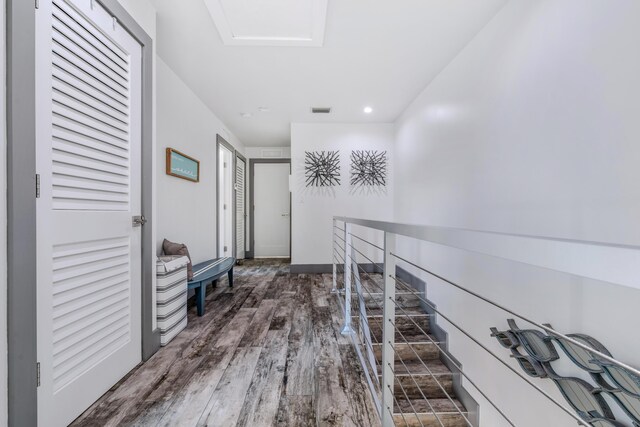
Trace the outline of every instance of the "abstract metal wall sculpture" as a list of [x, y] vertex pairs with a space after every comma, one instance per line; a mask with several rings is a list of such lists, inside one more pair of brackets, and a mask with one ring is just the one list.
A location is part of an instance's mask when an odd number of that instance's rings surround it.
[[386, 151], [364, 150], [356, 150], [351, 152], [351, 179], [350, 181], [352, 186], [386, 186], [387, 168], [387, 160]]
[[[495, 328], [491, 328], [491, 336], [496, 338], [503, 347], [509, 349], [524, 371], [532, 377], [547, 378], [553, 381], [569, 404], [584, 421], [595, 427], [624, 427], [628, 425], [617, 420], [608, 402], [602, 396], [607, 395], [615, 401], [636, 427], [640, 427], [640, 376], [625, 368], [614, 364], [591, 352], [589, 348], [609, 357], [613, 356], [596, 338], [583, 334], [569, 334], [565, 337], [551, 333], [547, 334], [535, 329], [520, 329], [513, 319], [508, 319], [509, 330], [499, 331]], [[551, 362], [558, 360], [560, 356], [553, 343], [558, 345], [575, 365], [589, 373], [594, 384], [582, 378], [561, 376], [553, 369]], [[578, 342], [584, 346], [578, 346], [572, 341]], [[546, 327], [553, 328], [547, 323]]]
[[317, 151], [315, 152], [305, 152], [305, 178], [306, 186], [323, 187], [327, 187], [340, 185], [340, 160], [338, 151]]

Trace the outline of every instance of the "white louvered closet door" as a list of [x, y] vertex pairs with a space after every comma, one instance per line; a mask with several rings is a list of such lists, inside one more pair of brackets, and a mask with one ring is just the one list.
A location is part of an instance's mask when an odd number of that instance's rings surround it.
[[37, 13], [37, 172], [41, 178], [41, 195], [37, 202], [38, 232], [38, 355], [41, 384], [38, 389], [38, 424], [49, 427], [66, 426], [141, 361], [141, 227], [133, 227], [132, 216], [141, 214], [141, 45], [94, 0], [41, 0]]
[[245, 226], [246, 220], [245, 197], [245, 185], [246, 181], [245, 177], [246, 171], [246, 162], [240, 157], [236, 157], [236, 182], [235, 186], [236, 190], [236, 259], [245, 259]]

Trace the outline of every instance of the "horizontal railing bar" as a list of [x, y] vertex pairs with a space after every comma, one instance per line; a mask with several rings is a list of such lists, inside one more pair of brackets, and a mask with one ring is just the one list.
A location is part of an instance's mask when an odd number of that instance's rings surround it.
[[[383, 270], [383, 267], [380, 266], [381, 263], [377, 263], [372, 260], [367, 256], [361, 252], [356, 248], [352, 246], [352, 248], [355, 251], [363, 257], [373, 265], [378, 268], [382, 270]], [[383, 271], [382, 271], [379, 273], [383, 273]]]
[[[454, 407], [457, 412], [461, 415], [468, 425], [473, 427], [473, 425], [456, 404], [433, 372], [429, 367], [422, 359], [395, 323], [391, 322], [395, 330], [415, 355]], [[418, 390], [429, 406], [433, 414], [444, 427], [440, 418], [420, 387], [415, 378], [397, 350], [396, 348], [392, 348], [395, 353]], [[431, 342], [435, 345], [439, 352], [448, 357], [442, 348], [431, 338], [429, 334], [412, 319], [398, 302], [390, 298], [393, 303], [402, 310], [405, 314]], [[471, 381], [469, 382], [480, 392], [483, 397], [489, 401], [511, 426], [515, 426], [497, 406]], [[401, 382], [398, 382], [404, 394], [411, 406], [420, 424], [423, 425]], [[361, 288], [369, 295], [377, 306], [381, 308], [380, 303], [375, 299], [373, 295], [365, 286], [361, 284]], [[355, 261], [356, 266], [366, 275], [373, 284], [377, 286], [375, 280]], [[369, 319], [359, 316], [359, 320], [367, 325], [370, 331], [371, 327]], [[363, 254], [354, 247], [351, 248], [373, 264], [376, 264]], [[382, 325], [378, 319], [372, 319], [378, 326], [382, 330]], [[370, 336], [374, 340], [376, 345], [380, 345], [374, 333]], [[373, 352], [372, 344], [365, 339], [365, 343]], [[410, 289], [408, 294], [415, 294], [414, 290]], [[378, 364], [376, 359], [376, 373]], [[462, 375], [468, 380], [468, 376]], [[395, 369], [389, 365], [394, 372]], [[461, 373], [463, 371], [458, 367]], [[359, 303], [362, 300], [358, 299]], [[398, 406], [401, 411], [400, 405]]]
[[[405, 416], [403, 412], [401, 410], [400, 414], [402, 417], [404, 421], [406, 427], [409, 427], [408, 421], [407, 421]], [[392, 420], [394, 416], [394, 411], [390, 408], [387, 405], [387, 409], [391, 415]], [[398, 407], [400, 407], [399, 402], [398, 402], [396, 397], [392, 395], [394, 400]]]
[[[368, 227], [411, 238], [534, 266], [579, 276], [639, 289], [640, 285], [638, 281], [640, 261], [640, 246], [529, 235], [446, 227], [413, 225], [334, 216], [334, 219], [357, 225]], [[585, 264], [584, 259], [594, 260]]]
[[[380, 418], [382, 418], [382, 413], [383, 409], [382, 407], [382, 403], [378, 397], [377, 392], [368, 374], [367, 373], [367, 378], [371, 394], [379, 414]], [[364, 358], [361, 352], [357, 343], [356, 342], [357, 337], [353, 334], [349, 334], [353, 343], [359, 358], [361, 359], [361, 365]], [[344, 311], [344, 307], [341, 299], [338, 294], [336, 297], [340, 306], [340, 311]], [[375, 373], [377, 373], [377, 367], [376, 365]]]
[[[525, 377], [514, 368], [508, 364], [493, 352], [471, 335], [465, 330], [454, 322], [440, 311], [432, 304], [426, 300], [423, 300], [428, 306], [466, 336], [514, 373], [530, 385], [574, 419], [582, 426], [589, 427], [587, 423], [558, 402], [546, 392]], [[398, 283], [401, 283], [410, 288], [410, 286], [399, 279], [392, 275], [388, 276]]]
[[[439, 387], [461, 416], [462, 416], [469, 426], [474, 427], [468, 419], [456, 404], [431, 369], [424, 362], [398, 327], [392, 322], [395, 331], [399, 334], [403, 341], [413, 352]], [[418, 390], [427, 403], [434, 415], [443, 426], [442, 421], [417, 382], [415, 378], [397, 350], [398, 349], [392, 348], [395, 353]], [[410, 404], [419, 422], [423, 424], [401, 383], [398, 381], [403, 393]], [[361, 288], [370, 296], [378, 308], [382, 308], [381, 304], [373, 298], [373, 294], [361, 283]], [[371, 324], [367, 318], [359, 317], [360, 321], [366, 323], [367, 327], [371, 331]], [[436, 346], [441, 352], [442, 350], [438, 344], [436, 344], [426, 332], [416, 324], [419, 328]], [[372, 282], [373, 279], [356, 261], [356, 265]], [[374, 340], [376, 345], [382, 345], [376, 338], [375, 334], [371, 334], [371, 338]], [[372, 319], [381, 330], [383, 325], [376, 319]], [[402, 309], [398, 302], [392, 300], [392, 302]], [[378, 365], [376, 359], [376, 374]], [[372, 343], [369, 348], [373, 351]], [[396, 369], [389, 365], [394, 372]], [[365, 344], [369, 344], [365, 338]], [[361, 301], [359, 297], [358, 301]]]
[[392, 252], [391, 254], [398, 259], [411, 265], [416, 268], [437, 278], [483, 301], [539, 328], [547, 332], [555, 335], [589, 352], [594, 355], [620, 367], [630, 371], [636, 375], [640, 376], [640, 371], [612, 357], [590, 347], [549, 327], [528, 318], [508, 308], [485, 297], [435, 273], [416, 264]]
[[604, 242], [552, 237], [531, 235], [519, 233], [511, 233], [494, 231], [452, 227], [409, 224], [364, 219], [347, 217], [334, 217], [334, 219], [344, 222], [366, 227], [395, 234], [427, 241], [431, 239], [420, 237], [431, 231], [439, 230], [448, 231], [478, 233], [512, 237], [517, 237], [571, 243], [594, 245], [627, 249], [640, 250], [640, 246], [636, 245], [621, 244]]
[[[365, 371], [365, 375], [369, 386], [370, 391], [374, 400], [374, 404], [379, 408], [381, 404], [377, 396], [377, 391], [373, 382], [370, 376], [368, 369], [362, 369]], [[365, 358], [355, 340], [356, 339], [352, 334], [351, 336], [352, 340], [361, 364], [363, 365], [367, 358]], [[377, 365], [373, 371], [373, 373], [377, 376]]]
[[[439, 381], [436, 376], [426, 364], [420, 359], [419, 359], [427, 370], [427, 371], [445, 395], [450, 402], [451, 402], [458, 412], [464, 419], [470, 427], [474, 427], [472, 424], [455, 403], [449, 394]], [[436, 417], [437, 417], [435, 410], [417, 382], [414, 376], [409, 369], [402, 359], [399, 352], [392, 346], [392, 349], [402, 364], [419, 391], [422, 396], [427, 402], [430, 408]], [[394, 326], [394, 327], [405, 341], [408, 341], [404, 337], [402, 333]], [[390, 368], [394, 371], [394, 375], [396, 374], [395, 367], [393, 367], [389, 364]], [[401, 385], [401, 380], [397, 382]], [[388, 344], [391, 344], [390, 340]]]
[[334, 233], [334, 236], [338, 237], [339, 239], [346, 243], [345, 239], [342, 237]]
[[[407, 316], [411, 319], [414, 324], [436, 347], [440, 353], [445, 357], [457, 368], [459, 372], [494, 408], [511, 426], [515, 427], [515, 425], [481, 389], [476, 385], [474, 381], [470, 379], [466, 373], [464, 373], [463, 369], [445, 350], [441, 348], [440, 343], [436, 343], [431, 337], [418, 323], [414, 321], [411, 317]], [[396, 300], [395, 304], [401, 309], [405, 314], [406, 312], [403, 307], [399, 305]], [[418, 356], [417, 352], [410, 346], [411, 350]], [[417, 358], [424, 364], [419, 357]]]
[[[410, 404], [411, 408], [420, 424], [424, 427], [424, 425], [413, 405], [412, 401], [409, 398], [404, 387], [401, 382], [398, 381], [397, 383], [400, 387], [407, 401]], [[445, 427], [438, 415], [434, 413], [439, 422], [442, 427]], [[393, 396], [394, 391], [389, 384], [387, 386], [391, 391]], [[402, 409], [398, 403], [398, 406], [400, 413], [403, 413]], [[393, 373], [393, 367], [389, 364], [388, 364], [391, 368]], [[429, 405], [433, 410], [433, 408], [427, 399]], [[414, 381], [418, 387], [417, 382]], [[395, 383], [394, 386], [395, 388]], [[424, 393], [423, 396], [424, 398]]]
[[[362, 271], [377, 288], [384, 292], [384, 288], [373, 280], [373, 279], [369, 274], [368, 272], [367, 272], [356, 262], [357, 267]], [[371, 292], [370, 292], [367, 290], [370, 296], [372, 296]]]
[[[390, 321], [393, 326], [393, 329], [399, 333], [401, 337], [422, 364], [441, 390], [449, 400], [471, 427], [473, 426], [451, 398], [449, 394], [438, 380], [429, 367], [422, 359], [418, 353], [400, 330], [395, 323]], [[402, 364], [420, 392], [435, 415], [435, 412], [431, 404], [422, 391], [415, 378], [407, 366], [402, 359], [402, 357], [398, 351], [392, 347], [392, 349]], [[382, 324], [378, 319], [374, 319], [382, 331]], [[399, 303], [390, 297], [389, 298], [396, 306], [400, 307]], [[395, 372], [395, 370], [389, 363], [389, 367]], [[425, 333], [425, 334], [430, 340], [429, 334]], [[379, 308], [381, 304], [377, 303]], [[437, 343], [435, 347], [439, 347]], [[389, 341], [390, 345], [391, 341]]]
[[360, 237], [352, 233], [350, 233], [351, 236], [357, 239], [374, 247], [382, 251], [384, 251], [385, 250], [381, 247]]
[[333, 227], [343, 232], [344, 233], [345, 231], [346, 230], [337, 226], [335, 226]]
[[[395, 331], [399, 334], [403, 341], [407, 345], [420, 361], [427, 371], [463, 418], [464, 418], [471, 427], [473, 427], [465, 415], [460, 410], [446, 390], [429, 367], [424, 362], [404, 335], [395, 323], [391, 322]], [[431, 408], [433, 413], [438, 417], [433, 408], [421, 389], [414, 376], [402, 359], [402, 357], [396, 349], [392, 347], [392, 349], [405, 368], [407, 373]], [[382, 331], [382, 323], [376, 319], [372, 319]], [[371, 330], [371, 325], [368, 319], [359, 319], [362, 321], [366, 322], [368, 328]], [[416, 324], [423, 333], [432, 341], [433, 341], [425, 331]], [[375, 335], [371, 335], [376, 342], [377, 345], [381, 345], [376, 338]], [[392, 300], [394, 304], [401, 308], [397, 301]], [[374, 298], [374, 302], [381, 308], [380, 304]], [[370, 292], [363, 286], [361, 287], [372, 296]], [[441, 350], [438, 344], [434, 343], [439, 350]], [[394, 367], [390, 368], [395, 372]]]
[[[420, 357], [418, 353], [409, 345], [409, 347], [420, 361], [427, 371], [450, 401], [469, 425], [473, 427], [465, 415], [462, 413], [453, 400], [432, 371], [424, 361]], [[392, 349], [404, 367], [407, 373], [431, 408], [434, 413], [433, 408], [424, 394], [421, 388], [417, 382], [414, 376], [404, 362], [399, 352], [392, 346]], [[407, 339], [394, 322], [389, 319], [394, 328], [394, 330], [398, 332], [405, 343], [409, 344]], [[389, 364], [390, 367], [395, 374], [395, 367], [393, 367]], [[390, 298], [395, 305], [399, 306], [398, 303]], [[379, 325], [382, 330], [382, 324], [376, 321]], [[390, 340], [388, 344], [392, 344]]]

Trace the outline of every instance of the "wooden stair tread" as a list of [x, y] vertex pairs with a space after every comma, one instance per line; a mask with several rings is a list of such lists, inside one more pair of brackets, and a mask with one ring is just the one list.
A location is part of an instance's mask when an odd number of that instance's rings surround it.
[[461, 402], [456, 399], [452, 399], [454, 403], [450, 400], [446, 398], [429, 399], [428, 402], [424, 399], [411, 399], [409, 400], [401, 398], [397, 398], [394, 407], [394, 412], [399, 414], [401, 409], [405, 415], [410, 413], [413, 414], [413, 408], [419, 414], [434, 414], [429, 405], [432, 406], [436, 413], [450, 413], [460, 415], [456, 407], [460, 409], [465, 416], [467, 412]]
[[[417, 342], [413, 343], [395, 343], [396, 360], [400, 358], [404, 361], [413, 360], [419, 357], [424, 360], [439, 359], [439, 353], [438, 345], [430, 342]], [[380, 360], [381, 354], [381, 344], [373, 344], [373, 349], [377, 359]]]
[[449, 376], [453, 375], [450, 369], [439, 360], [435, 359], [433, 360], [424, 360], [423, 362], [415, 360], [411, 361], [396, 361], [394, 369], [396, 376], [407, 376], [411, 375], [415, 376], [422, 375], [430, 376], [429, 369], [434, 376]]
[[[408, 314], [409, 315], [424, 315], [426, 314], [422, 308], [418, 306], [410, 307], [396, 308], [396, 316]], [[367, 316], [382, 316], [382, 310], [378, 307], [367, 307]], [[356, 315], [360, 314], [359, 313], [356, 308], [352, 309], [352, 314]]]
[[[426, 335], [421, 333], [402, 332], [402, 335], [396, 330], [395, 337], [396, 344], [407, 343], [430, 343], [433, 341], [439, 343], [436, 337], [430, 334]], [[373, 343], [381, 342], [382, 336], [382, 331], [378, 330], [379, 331], [372, 330], [371, 334], [375, 339], [372, 338]]]

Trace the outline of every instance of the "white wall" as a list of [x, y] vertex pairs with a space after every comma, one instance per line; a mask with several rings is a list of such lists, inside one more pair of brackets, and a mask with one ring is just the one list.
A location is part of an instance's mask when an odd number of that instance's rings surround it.
[[245, 147], [245, 154], [247, 159], [254, 158], [291, 158], [291, 147]]
[[[393, 191], [394, 171], [391, 165], [393, 160], [394, 129], [392, 124], [364, 124], [294, 123], [291, 127], [292, 190], [292, 264], [332, 264], [332, 216], [342, 216], [361, 217], [382, 220], [391, 220], [393, 216]], [[387, 151], [388, 159], [388, 186], [379, 188], [352, 188], [349, 181], [350, 156], [352, 150], [372, 150]], [[339, 150], [341, 165], [341, 185], [334, 187], [306, 187], [304, 176], [305, 151], [322, 151]], [[377, 235], [366, 233], [361, 236], [380, 243]], [[377, 253], [362, 246], [356, 246], [371, 257]], [[372, 261], [379, 262], [379, 258]]]
[[7, 328], [7, 212], [6, 176], [7, 171], [6, 156], [6, 97], [5, 93], [6, 79], [6, 72], [5, 68], [6, 60], [5, 25], [5, 0], [0, 0], [0, 126], [0, 425], [6, 425], [8, 418], [7, 406], [8, 402]]
[[[632, 245], [640, 244], [640, 103], [640, 51], [636, 43], [640, 40], [640, 1], [626, 0], [614, 2], [545, 0], [533, 2], [511, 1], [419, 96], [396, 123], [395, 170], [396, 221], [489, 230]], [[636, 308], [640, 305], [640, 293], [636, 289], [566, 275], [434, 245], [416, 245], [405, 241], [400, 250], [412, 259], [420, 259], [436, 272], [565, 332], [583, 332], [598, 338], [621, 360], [640, 367], [640, 340], [635, 339], [640, 323]], [[501, 366], [441, 319], [440, 323], [450, 332], [451, 352], [464, 364], [465, 371], [493, 396], [518, 426], [571, 425], [572, 421]], [[429, 297], [442, 310], [508, 360], [507, 352], [488, 336], [490, 326], [505, 327], [508, 315], [471, 299], [432, 278], [428, 278]], [[482, 424], [494, 426], [507, 425], [469, 386], [481, 403]], [[548, 380], [535, 382], [559, 398], [556, 388]]]
[[[186, 244], [195, 263], [216, 257], [216, 134], [220, 134], [240, 152], [244, 152], [244, 146], [226, 129], [224, 125], [174, 72], [162, 59], [158, 57], [157, 66], [157, 124], [157, 236], [158, 254], [161, 250], [161, 243], [164, 238]], [[196, 183], [170, 176], [165, 174], [165, 151], [168, 146], [200, 160], [200, 182]]]

